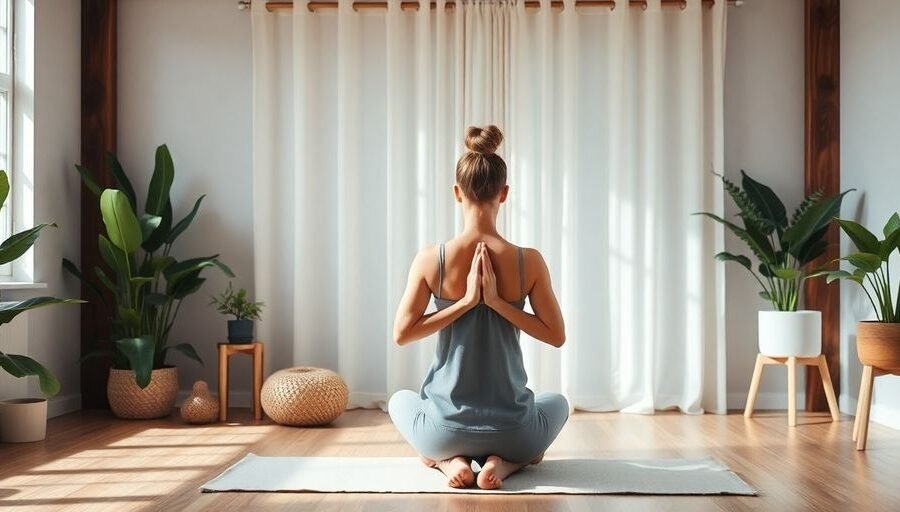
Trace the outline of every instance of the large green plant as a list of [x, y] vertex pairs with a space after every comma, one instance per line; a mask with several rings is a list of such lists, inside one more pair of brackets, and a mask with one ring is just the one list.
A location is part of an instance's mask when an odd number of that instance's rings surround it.
[[833, 261], [845, 260], [855, 268], [851, 271], [843, 270], [820, 270], [814, 275], [825, 275], [828, 283], [841, 279], [847, 279], [860, 285], [870, 301], [880, 322], [891, 323], [900, 323], [900, 287], [897, 291], [896, 300], [892, 288], [890, 272], [890, 258], [895, 250], [900, 254], [900, 214], [895, 212], [889, 219], [883, 228], [884, 239], [879, 240], [877, 236], [858, 223], [845, 219], [836, 219], [842, 229], [856, 246], [859, 251]]
[[[59, 393], [60, 385], [56, 377], [45, 367], [33, 359], [23, 355], [0, 352], [0, 367], [14, 377], [37, 376], [39, 380], [40, 388], [45, 395], [51, 396]], [[57, 224], [43, 223], [34, 227], [13, 235], [0, 244], [0, 265], [10, 263], [24, 254], [36, 241], [41, 230], [49, 226], [56, 227]], [[0, 325], [11, 322], [18, 314], [38, 307], [61, 304], [81, 303], [85, 301], [74, 299], [60, 299], [52, 297], [42, 296], [15, 302], [0, 302]], [[0, 171], [0, 209], [4, 206], [10, 190], [8, 177], [5, 171]]]
[[[174, 180], [174, 165], [167, 146], [162, 144], [156, 150], [154, 171], [149, 184], [143, 213], [139, 214], [136, 196], [131, 183], [115, 156], [108, 154], [109, 163], [117, 188], [101, 189], [89, 170], [81, 166], [76, 166], [86, 187], [100, 197], [100, 208], [106, 234], [99, 235], [99, 250], [105, 266], [98, 266], [93, 269], [100, 283], [112, 293], [115, 303], [107, 305], [112, 312], [111, 327], [114, 349], [98, 352], [113, 357], [113, 367], [134, 370], [137, 384], [143, 389], [150, 384], [152, 369], [165, 368], [168, 351], [175, 350], [202, 364], [202, 360], [192, 345], [185, 343], [169, 345], [169, 336], [183, 300], [200, 289], [205, 279], [199, 276], [205, 268], [214, 267], [233, 277], [231, 270], [218, 259], [218, 255], [177, 260], [171, 254], [173, 245], [191, 224], [199, 209], [203, 196], [197, 199], [191, 211], [177, 223], [173, 223], [170, 189]], [[105, 302], [101, 289], [85, 277], [71, 261], [63, 260], [64, 267], [90, 285]]]
[[802, 282], [811, 276], [804, 267], [825, 252], [828, 245], [824, 237], [831, 219], [839, 213], [843, 197], [849, 190], [827, 198], [818, 191], [806, 197], [789, 218], [785, 206], [772, 189], [751, 178], [745, 171], [741, 170], [742, 178], [741, 187], [719, 174], [725, 189], [737, 206], [742, 226], [708, 212], [697, 212], [722, 224], [746, 244], [758, 261], [758, 275], [749, 256], [722, 251], [714, 256], [717, 260], [737, 262], [751, 273], [762, 289], [758, 294], [764, 299], [771, 302], [776, 311], [796, 311]]

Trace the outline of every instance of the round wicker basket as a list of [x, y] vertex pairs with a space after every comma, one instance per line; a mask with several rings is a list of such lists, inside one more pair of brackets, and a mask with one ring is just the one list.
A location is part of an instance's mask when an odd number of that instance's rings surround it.
[[275, 372], [265, 382], [261, 391], [261, 405], [268, 416], [279, 424], [295, 426], [306, 426], [327, 424], [337, 418], [346, 408], [349, 398], [349, 391], [342, 378], [331, 370], [312, 367], [294, 367]]
[[126, 370], [111, 368], [108, 382], [107, 393], [111, 409], [116, 416], [126, 419], [149, 419], [169, 416], [173, 410], [178, 390], [178, 374], [176, 366], [152, 370], [150, 383], [146, 388], [142, 389], [136, 384], [133, 370]]
[[181, 418], [187, 423], [192, 424], [205, 424], [214, 422], [218, 419], [219, 409], [219, 403], [209, 392], [207, 382], [200, 380], [194, 383], [191, 394], [182, 402], [180, 409]]

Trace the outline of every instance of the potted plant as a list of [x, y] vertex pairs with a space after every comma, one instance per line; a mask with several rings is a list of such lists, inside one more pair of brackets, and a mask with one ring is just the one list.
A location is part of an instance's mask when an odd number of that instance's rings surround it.
[[[46, 434], [47, 410], [47, 398], [20, 398], [0, 401], [0, 442], [29, 442], [43, 440]], [[33, 359], [24, 355], [5, 353], [0, 349], [0, 368], [15, 377], [37, 376], [42, 394], [52, 396], [59, 392], [60, 384], [55, 376], [45, 367]], [[0, 244], [0, 264], [5, 264], [13, 261], [21, 256], [34, 244], [43, 228], [57, 225], [45, 223], [13, 235]], [[35, 308], [57, 304], [80, 303], [84, 301], [73, 299], [60, 299], [52, 297], [36, 297], [20, 301], [0, 302], [0, 325], [8, 323], [21, 313]], [[9, 193], [9, 181], [5, 171], [0, 171], [0, 209], [4, 205]]]
[[[181, 220], [174, 222], [169, 192], [174, 180], [174, 166], [167, 146], [161, 145], [156, 150], [154, 170], [150, 181], [143, 212], [139, 215], [134, 189], [115, 156], [109, 153], [109, 163], [118, 188], [101, 189], [86, 168], [76, 166], [86, 187], [100, 196], [100, 210], [106, 233], [99, 236], [99, 248], [104, 265], [93, 268], [93, 272], [112, 297], [111, 312], [112, 349], [99, 351], [85, 356], [107, 355], [112, 359], [107, 391], [113, 413], [122, 418], [154, 418], [168, 415], [172, 411], [178, 390], [177, 369], [166, 362], [168, 352], [175, 350], [202, 364], [202, 360], [191, 344], [169, 344], [169, 336], [182, 302], [201, 287], [205, 280], [200, 273], [208, 267], [218, 268], [232, 278], [234, 273], [216, 255], [178, 260], [171, 254], [174, 244], [191, 224], [199, 209], [203, 196], [196, 201], [191, 211]], [[82, 279], [105, 301], [104, 295], [93, 281], [87, 279], [71, 261], [63, 260], [64, 267]]]
[[227, 322], [229, 343], [247, 343], [253, 341], [254, 320], [260, 320], [261, 309], [264, 304], [260, 302], [252, 302], [247, 299], [247, 291], [242, 288], [235, 292], [230, 281], [225, 291], [217, 297], [213, 296], [210, 305], [216, 305], [219, 312], [225, 315], [232, 315], [236, 318]]
[[770, 188], [751, 178], [745, 171], [741, 170], [742, 180], [740, 187], [719, 174], [724, 187], [739, 209], [741, 226], [708, 212], [699, 213], [720, 223], [745, 243], [759, 262], [756, 271], [749, 256], [722, 251], [714, 256], [717, 260], [736, 262], [748, 270], [761, 288], [759, 295], [772, 304], [774, 311], [758, 311], [758, 341], [760, 354], [783, 357], [798, 356], [812, 356], [821, 354], [821, 311], [797, 311], [803, 281], [812, 276], [805, 268], [811, 261], [823, 254], [828, 245], [824, 237], [832, 218], [839, 213], [843, 197], [849, 190], [827, 198], [819, 191], [806, 197], [789, 218], [784, 204]]
[[836, 219], [840, 226], [859, 251], [838, 259], [848, 262], [853, 268], [849, 270], [822, 270], [816, 275], [825, 275], [827, 282], [843, 279], [858, 283], [872, 305], [876, 315], [876, 321], [861, 321], [857, 323], [857, 346], [858, 358], [863, 365], [870, 366], [893, 372], [900, 372], [900, 289], [894, 294], [890, 273], [890, 259], [895, 250], [900, 254], [900, 214], [894, 213], [883, 227], [884, 239], [879, 240], [877, 236], [858, 223], [847, 219]]

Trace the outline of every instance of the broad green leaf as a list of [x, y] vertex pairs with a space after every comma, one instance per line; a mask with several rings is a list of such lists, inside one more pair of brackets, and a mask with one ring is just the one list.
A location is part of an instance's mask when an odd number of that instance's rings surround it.
[[141, 318], [136, 309], [119, 306], [118, 309], [119, 318], [122, 320], [123, 324], [126, 328], [133, 329], [140, 327]]
[[175, 350], [182, 353], [185, 356], [198, 362], [202, 365], [204, 365], [202, 360], [192, 345], [185, 343], [180, 344], [168, 346], [163, 349], [163, 360], [165, 360], [165, 355], [169, 349]]
[[856, 189], [850, 189], [837, 195], [824, 199], [817, 203], [812, 205], [798, 217], [797, 221], [783, 232], [782, 240], [794, 246], [802, 246], [813, 234], [827, 226], [831, 221], [833, 217], [839, 213], [842, 200], [844, 195]]
[[772, 272], [771, 267], [765, 263], [760, 263], [758, 269], [761, 275], [768, 278], [769, 277], [775, 277], [774, 272]]
[[760, 291], [758, 294], [761, 298], [767, 301], [771, 301], [772, 300], [771, 297], [767, 291]]
[[770, 188], [754, 180], [743, 170], [741, 170], [742, 178], [742, 188], [746, 192], [747, 196], [755, 205], [765, 218], [775, 226], [782, 228], [787, 227], [787, 219], [786, 210], [784, 204]]
[[117, 339], [115, 342], [117, 349], [124, 355], [128, 362], [130, 367], [134, 372], [137, 385], [143, 389], [150, 385], [155, 347], [155, 345], [150, 335], [138, 337]]
[[[749, 270], [751, 270], [751, 262], [749, 258], [743, 255], [735, 255], [728, 252], [723, 251], [715, 255], [715, 259], [719, 261], [732, 261], [736, 262], [740, 264]], [[239, 299], [242, 298], [240, 292], [239, 294]]]
[[18, 378], [33, 375], [38, 376], [40, 388], [43, 393], [48, 396], [56, 395], [60, 389], [60, 384], [56, 377], [45, 367], [33, 359], [22, 355], [0, 353], [0, 366], [13, 376]]
[[234, 277], [233, 272], [223, 263], [217, 259], [218, 254], [208, 257], [194, 258], [175, 263], [167, 267], [165, 271], [165, 275], [167, 282], [170, 286], [174, 285], [179, 279], [188, 274], [202, 269], [208, 267], [219, 267], [228, 277]]
[[8, 196], [10, 188], [7, 172], [0, 170], [0, 209], [4, 205]]
[[147, 253], [153, 253], [163, 245], [168, 237], [172, 221], [172, 207], [170, 202], [167, 202], [161, 215], [161, 221], [159, 225], [143, 243], [142, 246]]
[[893, 232], [900, 231], [900, 214], [895, 212], [889, 219], [883, 229], [883, 232], [886, 237], [890, 236]]
[[150, 260], [150, 265], [154, 273], [163, 271], [170, 265], [176, 262], [175, 258], [171, 256], [153, 256]]
[[882, 261], [878, 254], [865, 253], [862, 252], [851, 254], [840, 259], [847, 261], [859, 269], [869, 273], [877, 271], [881, 267]]
[[4, 324], [9, 322], [20, 313], [40, 307], [58, 304], [69, 304], [84, 303], [85, 301], [78, 299], [62, 299], [51, 297], [41, 296], [43, 297], [35, 297], [20, 301], [0, 302], [0, 324]]
[[133, 211], [137, 213], [137, 204], [136, 195], [133, 187], [116, 156], [112, 152], [107, 152], [107, 159], [110, 170], [117, 184], [117, 188], [123, 192], [128, 199]]
[[890, 257], [890, 253], [894, 250], [900, 248], [900, 228], [890, 233], [885, 240], [881, 241], [880, 244], [878, 253], [882, 260], [883, 261], [888, 261]]
[[145, 210], [148, 214], [163, 216], [166, 206], [169, 201], [170, 190], [174, 179], [174, 165], [169, 151], [166, 145], [164, 144], [157, 148], [155, 158], [155, 168], [150, 182]]
[[96, 275], [97, 275], [100, 282], [110, 290], [114, 295], [118, 295], [119, 290], [117, 286], [110, 278], [101, 267], [94, 267]]
[[878, 254], [880, 246], [879, 241], [876, 236], [861, 225], [851, 220], [841, 219], [836, 219], [841, 227], [861, 252]]
[[142, 233], [142, 242], [145, 242], [160, 225], [163, 217], [147, 214], [143, 214], [139, 221]]
[[130, 264], [127, 256], [122, 250], [117, 247], [107, 238], [101, 234], [98, 237], [98, 245], [101, 256], [106, 263], [116, 275], [126, 276], [130, 274]]
[[110, 241], [126, 253], [133, 253], [142, 243], [142, 232], [138, 221], [124, 193], [114, 189], [107, 189], [102, 192], [100, 202], [102, 218]]
[[793, 268], [787, 267], [780, 267], [772, 269], [775, 276], [783, 280], [792, 280], [796, 279], [800, 277], [802, 273], [801, 271]]
[[809, 263], [825, 253], [829, 245], [828, 241], [814, 234], [815, 235], [811, 236], [795, 255], [801, 267]]
[[169, 233], [166, 243], [171, 244], [176, 240], [178, 236], [186, 230], [192, 222], [198, 211], [201, 203], [205, 195], [201, 195], [196, 201], [190, 213], [182, 219], [173, 227]]
[[94, 179], [91, 171], [84, 167], [80, 165], [76, 164], [75, 166], [77, 170], [81, 177], [82, 181], [87, 188], [96, 195], [100, 196], [102, 192], [102, 189], [97, 183]]
[[41, 230], [49, 226], [56, 227], [56, 224], [50, 223], [43, 223], [34, 227], [13, 235], [0, 244], [0, 264], [6, 264], [16, 259], [21, 256], [34, 244], [38, 237]]
[[692, 215], [702, 215], [710, 218], [722, 224], [734, 234], [748, 245], [756, 256], [762, 260], [771, 262], [774, 258], [774, 252], [767, 240], [761, 245], [757, 237], [751, 235], [744, 229], [714, 214], [707, 212], [697, 212]]

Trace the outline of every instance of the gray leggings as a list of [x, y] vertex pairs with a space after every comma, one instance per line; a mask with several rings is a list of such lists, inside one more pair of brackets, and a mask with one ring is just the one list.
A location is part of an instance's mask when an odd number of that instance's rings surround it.
[[443, 460], [459, 455], [471, 458], [483, 466], [488, 455], [496, 455], [510, 462], [519, 463], [529, 462], [545, 451], [555, 439], [568, 419], [569, 406], [567, 400], [559, 393], [536, 393], [534, 400], [537, 413], [533, 422], [516, 430], [499, 432], [471, 431], [448, 429], [431, 421], [422, 410], [422, 401], [418, 393], [410, 390], [399, 390], [391, 397], [388, 404], [389, 414], [395, 426], [406, 440], [420, 454], [432, 460]]

